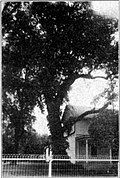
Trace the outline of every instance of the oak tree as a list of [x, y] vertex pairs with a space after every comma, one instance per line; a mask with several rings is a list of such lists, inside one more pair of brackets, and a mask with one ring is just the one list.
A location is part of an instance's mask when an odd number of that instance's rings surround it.
[[48, 113], [47, 120], [48, 120], [49, 128], [51, 134], [53, 154], [66, 154], [66, 149], [68, 144], [64, 135], [65, 128], [61, 117], [61, 106], [65, 101], [69, 89], [76, 79], [81, 78], [93, 79], [92, 71], [99, 69], [106, 69], [107, 79], [110, 77], [117, 76], [118, 72], [118, 45], [116, 42], [113, 46], [113, 34], [118, 30], [117, 19], [112, 19], [98, 15], [93, 11], [89, 2], [72, 2], [74, 3], [64, 2], [7, 2], [4, 7], [2, 14], [2, 28], [3, 40], [2, 65], [5, 72], [3, 82], [3, 91], [5, 87], [8, 92], [16, 93], [21, 92], [26, 90], [24, 97], [30, 95], [29, 105], [38, 105], [42, 111], [45, 105], [46, 105]]

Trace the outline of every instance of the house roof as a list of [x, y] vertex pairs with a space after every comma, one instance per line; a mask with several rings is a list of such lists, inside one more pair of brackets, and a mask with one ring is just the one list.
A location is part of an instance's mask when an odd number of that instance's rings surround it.
[[[67, 105], [64, 111], [63, 117], [63, 121], [67, 121], [70, 117], [77, 117], [84, 113], [85, 112], [93, 109], [94, 108], [84, 106], [80, 106], [70, 105], [71, 104]], [[84, 117], [85, 119], [90, 118], [94, 118], [92, 117], [96, 115], [94, 114], [90, 114]]]

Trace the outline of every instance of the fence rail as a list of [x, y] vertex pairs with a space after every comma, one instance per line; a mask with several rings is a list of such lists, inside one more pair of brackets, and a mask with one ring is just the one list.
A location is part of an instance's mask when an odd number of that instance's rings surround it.
[[33, 154], [3, 154], [2, 157], [2, 159], [15, 158], [27, 158], [36, 159], [34, 158], [39, 159], [37, 158], [45, 159], [45, 155]]
[[60, 155], [53, 156], [51, 155], [46, 158], [46, 156], [44, 155], [29, 155], [15, 154], [13, 155], [3, 155], [2, 160], [2, 174], [3, 178], [5, 178], [13, 176], [25, 176], [26, 178], [30, 176], [49, 177], [69, 177], [92, 176], [119, 176], [119, 160], [117, 159], [98, 159], [92, 158], [94, 159], [83, 159], [85, 158], [79, 159], [70, 159], [68, 156]]

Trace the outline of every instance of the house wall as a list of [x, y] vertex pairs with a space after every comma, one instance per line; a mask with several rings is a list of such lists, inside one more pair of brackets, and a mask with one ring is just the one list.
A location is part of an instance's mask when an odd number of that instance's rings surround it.
[[83, 120], [85, 121], [80, 121], [76, 123], [75, 128], [76, 132], [75, 133], [76, 137], [78, 135], [90, 135], [88, 134], [89, 122], [90, 124], [89, 120]]
[[82, 156], [85, 157], [86, 153], [86, 144], [85, 140], [76, 140], [76, 149], [75, 150], [76, 156], [78, 159], [80, 155], [82, 158]]
[[[76, 145], [75, 154], [77, 158], [86, 158], [86, 140], [84, 139], [76, 139]], [[88, 143], [88, 155], [92, 154], [91, 153], [91, 149]], [[89, 144], [89, 141], [88, 142]]]
[[70, 156], [73, 160], [75, 157], [75, 134], [74, 134], [68, 138], [69, 146], [69, 148], [67, 150], [68, 156]]
[[[89, 123], [90, 125], [90, 120], [88, 119], [89, 120], [85, 119], [87, 120], [77, 122], [75, 125], [75, 128], [73, 126], [73, 132], [74, 130], [75, 129], [75, 133], [71, 136], [68, 138], [69, 145], [69, 149], [67, 149], [68, 156], [69, 156], [73, 159], [77, 158], [76, 157], [76, 156], [80, 156], [85, 157], [86, 153], [86, 148], [85, 141], [84, 139], [84, 144], [82, 143], [83, 141], [77, 141], [76, 138], [87, 136], [89, 135], [88, 133]], [[109, 157], [110, 155], [110, 150], [107, 148], [103, 148], [101, 149], [97, 149], [97, 157]], [[91, 154], [91, 146], [89, 145], [90, 139], [88, 142], [88, 153], [90, 157]]]
[[[74, 159], [76, 156], [76, 140], [75, 139], [77, 135], [90, 135], [88, 133], [89, 121], [85, 120], [84, 121], [80, 121], [75, 124], [75, 128], [73, 130], [75, 129], [75, 134], [74, 134], [68, 138], [69, 145], [69, 149], [67, 149], [68, 156], [69, 156]], [[85, 146], [83, 146], [83, 150], [81, 147], [82, 154], [84, 151], [84, 156], [85, 154]]]

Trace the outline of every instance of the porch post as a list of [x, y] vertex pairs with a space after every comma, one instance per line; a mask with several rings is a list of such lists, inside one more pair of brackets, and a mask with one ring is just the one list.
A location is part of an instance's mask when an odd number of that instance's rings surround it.
[[88, 162], [88, 138], [86, 138], [86, 162]]

